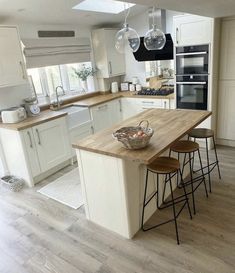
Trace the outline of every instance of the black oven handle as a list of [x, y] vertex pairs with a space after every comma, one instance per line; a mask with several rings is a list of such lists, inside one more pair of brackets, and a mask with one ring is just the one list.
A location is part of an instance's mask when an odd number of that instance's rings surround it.
[[176, 84], [188, 84], [195, 85], [196, 84], [201, 85], [205, 85], [208, 83], [206, 82], [176, 82]]
[[181, 53], [177, 53], [176, 56], [182, 56], [197, 55], [201, 55], [208, 54], [208, 52], [207, 51], [203, 51], [201, 52], [195, 52]]

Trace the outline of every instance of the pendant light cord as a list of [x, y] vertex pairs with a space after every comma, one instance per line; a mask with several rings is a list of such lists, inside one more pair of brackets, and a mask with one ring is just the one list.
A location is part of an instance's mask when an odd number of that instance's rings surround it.
[[125, 16], [125, 21], [124, 22], [126, 26], [127, 22], [127, 19], [129, 15], [130, 11], [130, 7], [128, 2], [127, 7], [126, 9], [126, 2], [124, 5], [126, 15]]

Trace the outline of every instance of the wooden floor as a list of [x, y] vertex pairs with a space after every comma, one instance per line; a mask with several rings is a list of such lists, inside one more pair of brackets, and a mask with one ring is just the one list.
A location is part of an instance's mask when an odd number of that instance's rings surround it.
[[[158, 229], [146, 232], [140, 231], [133, 240], [126, 240], [115, 234], [109, 232], [85, 220], [83, 208], [74, 210], [47, 198], [36, 192], [38, 188], [61, 175], [61, 171], [33, 189], [27, 189], [19, 193], [12, 193], [0, 188], [0, 273], [19, 273], [23, 272], [38, 273], [68, 273], [87, 272], [106, 273], [110, 272], [123, 273], [141, 272], [168, 273], [231, 273], [235, 271], [235, 149], [223, 147], [218, 147], [219, 156], [221, 160], [222, 181], [219, 181], [216, 169], [213, 173], [213, 192], [207, 200], [202, 187], [196, 194], [197, 206], [197, 214], [191, 221], [185, 209], [179, 218], [179, 228], [181, 243], [180, 247], [176, 243], [173, 223], [165, 225]], [[150, 222], [157, 220], [161, 215], [164, 219], [171, 215], [171, 209], [163, 214], [154, 215]], [[63, 172], [69, 171], [72, 167], [68, 167]]]

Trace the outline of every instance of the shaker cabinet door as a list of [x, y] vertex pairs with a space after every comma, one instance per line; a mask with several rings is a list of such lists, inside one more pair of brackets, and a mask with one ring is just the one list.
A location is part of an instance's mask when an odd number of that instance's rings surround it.
[[28, 163], [29, 165], [31, 170], [32, 176], [35, 177], [41, 173], [41, 169], [37, 152], [37, 148], [34, 137], [33, 132], [34, 131], [30, 128], [23, 131], [22, 131], [25, 147], [26, 155], [27, 153]]
[[23, 55], [17, 29], [16, 27], [0, 27], [0, 87], [13, 86], [27, 83], [27, 79], [25, 65], [23, 58]]
[[34, 127], [33, 128], [33, 132], [37, 148], [38, 155], [42, 171], [42, 173], [54, 167], [67, 160], [71, 157], [71, 144], [70, 146], [69, 136], [66, 124], [65, 118], [60, 118]]
[[235, 116], [235, 110], [234, 106], [235, 96], [235, 81], [221, 81], [219, 87], [218, 109], [218, 126], [217, 137], [221, 139], [231, 140], [235, 140], [235, 128], [234, 124]]

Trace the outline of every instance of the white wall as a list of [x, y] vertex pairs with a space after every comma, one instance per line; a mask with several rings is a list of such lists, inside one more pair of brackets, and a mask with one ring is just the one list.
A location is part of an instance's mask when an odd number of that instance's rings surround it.
[[[137, 77], [139, 78], [141, 84], [144, 85], [146, 84], [145, 63], [146, 62], [137, 62], [134, 57], [132, 52], [127, 52], [126, 55], [126, 74], [124, 80], [128, 81], [132, 81], [132, 77], [136, 76]], [[148, 11], [145, 12], [139, 15], [133, 17], [128, 20], [130, 27], [134, 28], [137, 32], [138, 32], [139, 36], [144, 36], [146, 32], [147, 32], [149, 28]], [[166, 33], [173, 33], [173, 16], [181, 14], [183, 14], [178, 12], [167, 10], [166, 13]]]

